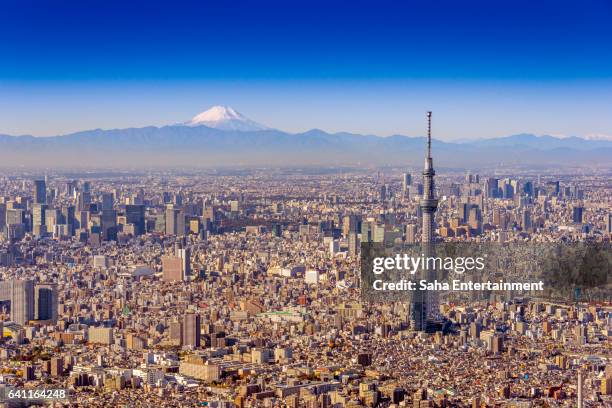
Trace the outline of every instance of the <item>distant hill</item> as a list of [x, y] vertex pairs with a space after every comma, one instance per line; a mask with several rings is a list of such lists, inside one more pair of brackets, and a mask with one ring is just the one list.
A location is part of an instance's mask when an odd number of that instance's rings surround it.
[[[207, 111], [187, 123], [170, 126], [103, 130], [97, 129], [59, 136], [43, 137], [0, 135], [0, 167], [14, 166], [33, 167], [132, 167], [183, 166], [195, 167], [265, 165], [284, 166], [297, 165], [389, 165], [422, 166], [425, 142], [423, 137], [410, 137], [398, 135], [387, 137], [341, 133], [332, 134], [316, 129], [303, 133], [292, 134], [268, 128], [250, 120], [230, 108], [216, 107], [213, 112]], [[507, 137], [466, 141], [453, 143], [434, 140], [433, 149], [435, 167], [472, 167], [510, 165], [608, 165], [612, 156], [612, 141], [583, 139], [576, 137], [562, 138], [521, 134]]]

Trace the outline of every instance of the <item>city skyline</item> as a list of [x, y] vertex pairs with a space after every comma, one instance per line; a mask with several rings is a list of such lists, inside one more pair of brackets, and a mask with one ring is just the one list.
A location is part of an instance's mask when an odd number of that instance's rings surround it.
[[482, 0], [381, 1], [177, 0], [171, 3], [159, 0], [11, 0], [0, 3], [0, 372], [0, 406], [107, 407], [314, 408], [612, 408], [612, 52], [612, 4], [607, 0], [494, 2]]

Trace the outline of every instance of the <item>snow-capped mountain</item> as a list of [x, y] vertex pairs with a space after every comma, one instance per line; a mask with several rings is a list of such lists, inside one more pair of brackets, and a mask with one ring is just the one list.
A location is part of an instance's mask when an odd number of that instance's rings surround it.
[[256, 131], [269, 129], [268, 127], [251, 120], [230, 107], [217, 105], [195, 116], [188, 122], [184, 125], [191, 126], [199, 126], [203, 125], [212, 128], [224, 130], [247, 131]]

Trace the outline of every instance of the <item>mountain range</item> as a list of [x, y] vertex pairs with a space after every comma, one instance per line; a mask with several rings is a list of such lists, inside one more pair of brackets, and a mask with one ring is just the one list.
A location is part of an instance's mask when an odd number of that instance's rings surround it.
[[[301, 133], [289, 133], [267, 127], [251, 120], [229, 107], [215, 106], [184, 123], [168, 126], [102, 130], [97, 129], [49, 137], [18, 136], [0, 135], [0, 167], [117, 167], [142, 168], [175, 166], [196, 167], [229, 166], [354, 166], [381, 165], [422, 166], [426, 138], [397, 135], [385, 137], [347, 133], [330, 133], [317, 129]], [[434, 139], [432, 146], [435, 167], [457, 167], [472, 168], [500, 166], [608, 166], [612, 157], [612, 140], [589, 140], [577, 137], [564, 138], [519, 134], [507, 137], [449, 142]]]

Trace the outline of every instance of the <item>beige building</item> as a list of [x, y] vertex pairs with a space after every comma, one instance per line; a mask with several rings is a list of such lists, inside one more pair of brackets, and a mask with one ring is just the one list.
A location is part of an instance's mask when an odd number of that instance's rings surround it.
[[91, 343], [104, 344], [108, 345], [113, 344], [114, 340], [113, 328], [97, 327], [90, 327], [88, 331], [88, 341]]

